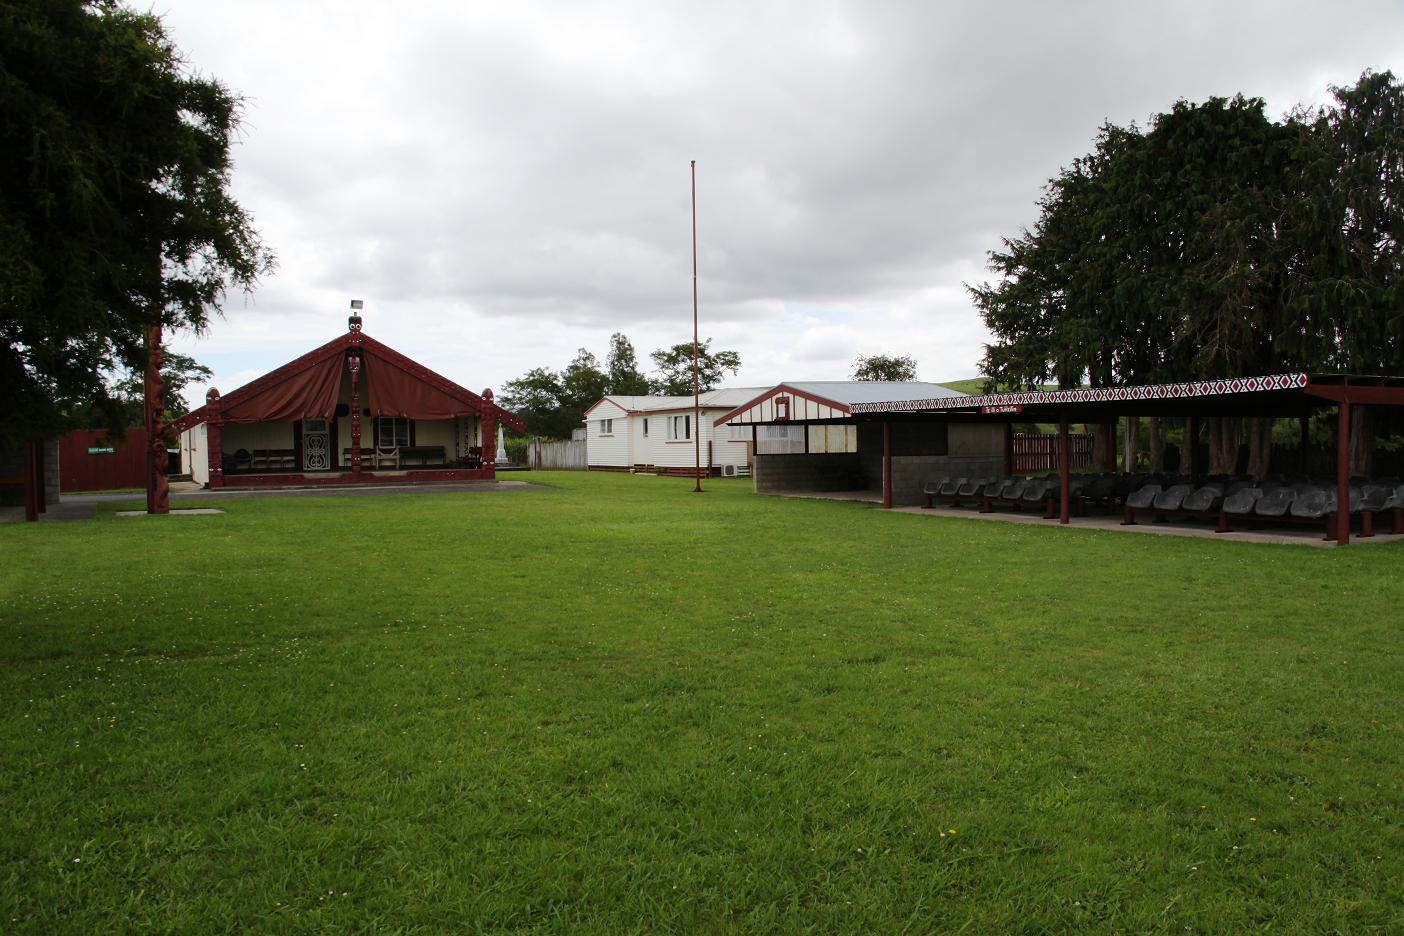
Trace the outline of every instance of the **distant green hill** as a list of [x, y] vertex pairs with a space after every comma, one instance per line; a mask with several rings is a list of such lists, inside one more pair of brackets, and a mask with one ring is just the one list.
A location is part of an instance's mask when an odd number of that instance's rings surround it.
[[986, 378], [982, 377], [976, 377], [942, 382], [937, 385], [968, 394], [980, 396], [984, 392], [983, 388]]
[[[982, 377], [970, 378], [939, 382], [938, 385], [961, 392], [973, 395], [983, 395], [986, 378]], [[1040, 389], [1047, 390], [1055, 390], [1059, 388], [1054, 384], [1046, 384]]]

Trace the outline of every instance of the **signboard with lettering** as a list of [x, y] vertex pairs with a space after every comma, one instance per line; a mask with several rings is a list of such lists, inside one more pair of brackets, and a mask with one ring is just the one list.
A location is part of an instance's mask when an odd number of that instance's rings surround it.
[[1001, 404], [999, 405], [982, 406], [979, 411], [984, 414], [1021, 413], [1024, 407], [1020, 404]]
[[115, 454], [115, 447], [109, 446], [91, 446], [87, 448], [87, 453], [90, 455], [110, 455]]

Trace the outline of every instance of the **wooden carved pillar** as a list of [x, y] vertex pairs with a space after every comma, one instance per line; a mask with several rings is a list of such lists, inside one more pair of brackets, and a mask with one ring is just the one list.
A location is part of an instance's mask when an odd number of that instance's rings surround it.
[[362, 469], [361, 440], [361, 408], [359, 394], [359, 380], [361, 361], [360, 355], [354, 353], [348, 357], [348, 366], [350, 374], [351, 388], [350, 408], [351, 412], [351, 469], [353, 474], [359, 474]]
[[159, 323], [151, 326], [147, 334], [147, 365], [145, 379], [145, 425], [148, 435], [147, 512], [153, 514], [165, 514], [169, 512], [168, 499], [169, 486], [166, 476], [168, 457], [164, 435], [166, 426], [164, 420], [164, 379], [161, 373], [164, 355], [161, 345], [162, 330]]
[[493, 394], [490, 389], [484, 389], [482, 396], [485, 404], [481, 417], [481, 445], [482, 453], [481, 464], [485, 478], [494, 479], [496, 454], [495, 443], [495, 426]]
[[[362, 363], [361, 357], [363, 321], [361, 315], [353, 315], [348, 318], [348, 329], [351, 352], [348, 357], [351, 385], [351, 467], [353, 474], [359, 474], [362, 469], [361, 442], [361, 425], [362, 409], [359, 398], [359, 376]], [[360, 308], [355, 301], [351, 307]]]
[[220, 394], [216, 388], [211, 387], [206, 393], [206, 407], [210, 414], [206, 422], [208, 477], [207, 487], [218, 488], [223, 486], [223, 454], [222, 429], [224, 422], [219, 413]]

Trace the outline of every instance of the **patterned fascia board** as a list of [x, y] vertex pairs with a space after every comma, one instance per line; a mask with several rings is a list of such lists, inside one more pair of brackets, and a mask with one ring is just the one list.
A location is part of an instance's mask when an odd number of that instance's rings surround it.
[[995, 406], [1051, 404], [1189, 398], [1288, 389], [1301, 389], [1308, 385], [1308, 375], [1304, 373], [1265, 376], [1130, 387], [1117, 387], [1051, 391], [1035, 391], [949, 398], [852, 404], [852, 413], [873, 413], [967, 409]]

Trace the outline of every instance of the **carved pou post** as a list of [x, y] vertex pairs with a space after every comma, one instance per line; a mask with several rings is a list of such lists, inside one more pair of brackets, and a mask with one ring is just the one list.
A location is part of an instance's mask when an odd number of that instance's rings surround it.
[[219, 414], [218, 402], [221, 397], [217, 388], [210, 387], [206, 395], [206, 405], [211, 414], [206, 426], [207, 435], [209, 488], [218, 488], [223, 486], [223, 458], [222, 429], [224, 421]]
[[168, 498], [169, 488], [166, 476], [168, 457], [164, 436], [166, 425], [164, 421], [164, 379], [161, 372], [164, 361], [161, 325], [157, 323], [151, 326], [147, 334], [147, 365], [145, 379], [145, 424], [148, 434], [147, 513], [164, 514], [169, 512]]
[[481, 467], [487, 478], [495, 478], [494, 464], [496, 459], [495, 444], [495, 421], [494, 414], [495, 406], [491, 389], [485, 389], [482, 394], [484, 405], [481, 420], [481, 446], [482, 450]]

